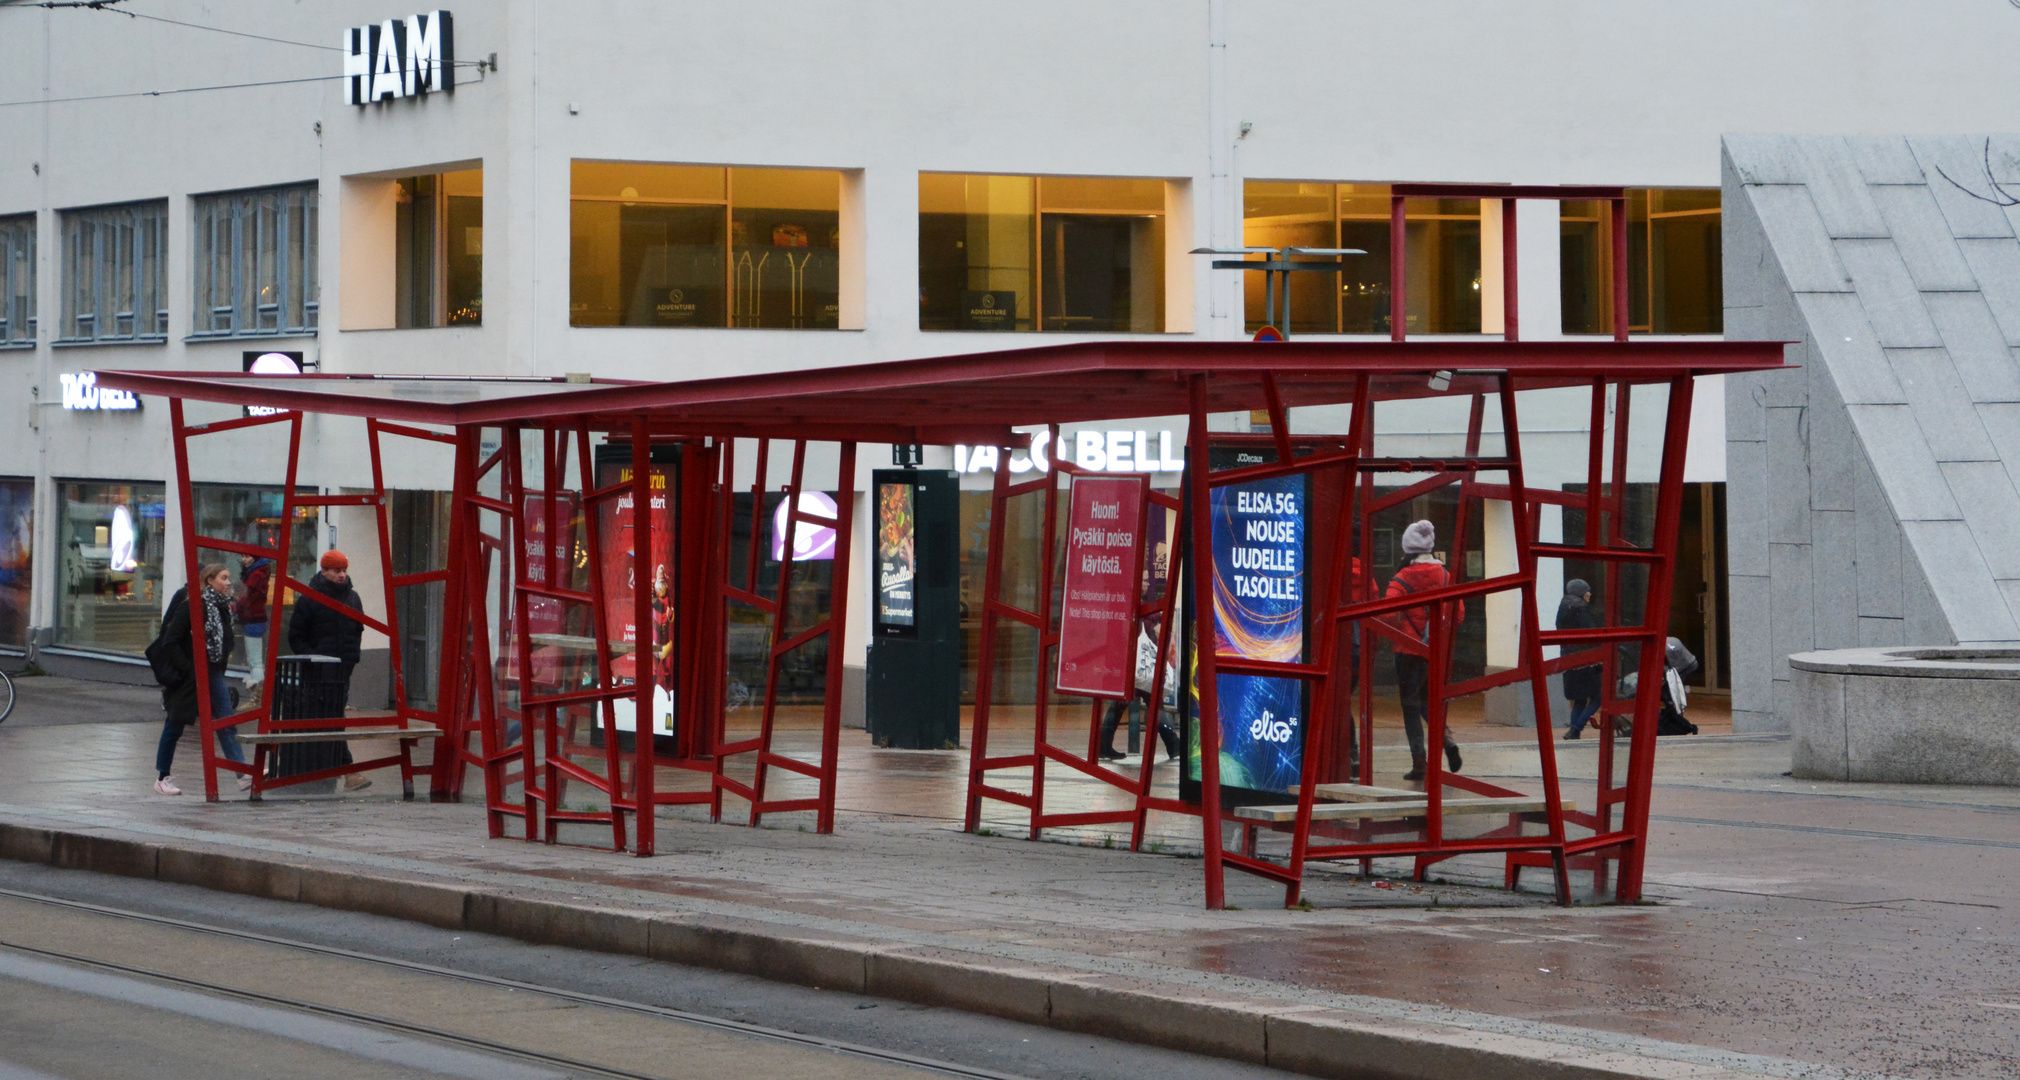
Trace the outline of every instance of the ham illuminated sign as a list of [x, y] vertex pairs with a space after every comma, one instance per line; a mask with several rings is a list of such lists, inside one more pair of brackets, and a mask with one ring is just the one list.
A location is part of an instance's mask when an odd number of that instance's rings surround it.
[[343, 30], [344, 78], [344, 102], [361, 106], [383, 100], [422, 96], [433, 91], [454, 92], [454, 45], [452, 16], [449, 11], [439, 10]]

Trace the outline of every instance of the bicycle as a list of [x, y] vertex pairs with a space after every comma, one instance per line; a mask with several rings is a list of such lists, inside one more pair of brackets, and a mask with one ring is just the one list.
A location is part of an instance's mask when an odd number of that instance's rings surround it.
[[0, 722], [4, 722], [11, 713], [16, 701], [15, 687], [11, 679], [4, 670], [0, 670]]

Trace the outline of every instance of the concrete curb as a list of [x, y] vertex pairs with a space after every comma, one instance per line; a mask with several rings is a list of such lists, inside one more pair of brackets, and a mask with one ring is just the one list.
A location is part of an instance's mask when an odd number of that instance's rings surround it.
[[1235, 996], [1189, 993], [1135, 979], [1028, 966], [957, 951], [788, 932], [759, 923], [570, 903], [498, 890], [355, 872], [188, 846], [145, 842], [89, 831], [53, 830], [0, 822], [0, 858], [180, 884], [395, 918], [548, 945], [644, 957], [792, 983], [950, 1008], [1344, 1080], [1722, 1080], [1758, 1074], [1631, 1054], [1612, 1053], [1503, 1034], [1403, 1022], [1372, 1023], [1363, 1015]]

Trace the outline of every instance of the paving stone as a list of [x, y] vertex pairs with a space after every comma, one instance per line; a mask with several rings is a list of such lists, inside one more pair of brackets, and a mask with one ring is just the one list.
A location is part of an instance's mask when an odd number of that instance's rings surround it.
[[1908, 141], [1926, 175], [1929, 188], [1939, 205], [1953, 235], [1959, 238], [2011, 238], [2015, 231], [2001, 208], [1989, 199], [1999, 198], [1985, 170], [1985, 138], [1959, 135], [1910, 136]]
[[1920, 294], [1892, 240], [1848, 240], [1833, 241], [1837, 254], [1851, 276], [1861, 305], [1882, 347], [1936, 347], [1942, 342], [1922, 303]]
[[1849, 511], [1818, 510], [1812, 514], [1811, 533], [1813, 620], [1814, 647], [1820, 649], [1852, 648], [1857, 646], [1858, 591], [1856, 574], [1846, 574], [1845, 569], [1856, 564], [1855, 515]]
[[1921, 184], [1926, 182], [1923, 170], [1904, 136], [1847, 136], [1844, 141], [1849, 155], [1868, 185]]
[[1804, 362], [1822, 369], [1833, 381], [1841, 400], [1848, 404], [1895, 404], [1906, 400], [1884, 356], [1881, 344], [1857, 294], [1804, 294], [1796, 297], [1811, 335], [1811, 357]]
[[1903, 522], [1913, 520], [1960, 520], [1960, 515], [1912, 409], [1905, 405], [1848, 404], [1847, 410], [1864, 451], [1887, 497], [1895, 517]]
[[1812, 394], [1812, 406], [1804, 413], [1805, 439], [1810, 485], [1807, 502], [1812, 510], [1853, 510], [1856, 467], [1861, 452], [1848, 417], [1829, 380], [1822, 380]]
[[1900, 646], [1905, 644], [1903, 633], [1903, 620], [1896, 618], [1879, 618], [1862, 616], [1860, 619], [1859, 646], [1863, 648]]
[[1777, 544], [1800, 544], [1809, 542], [1809, 497], [1811, 482], [1808, 469], [1809, 455], [1806, 425], [1807, 410], [1800, 408], [1772, 408], [1767, 410], [1767, 441], [1765, 445], [1765, 461], [1768, 479], [1766, 506], [1769, 542]]
[[2009, 477], [2007, 467], [1997, 460], [1944, 463], [1941, 468], [1959, 504], [1966, 522], [1991, 575], [1996, 579], [2020, 578], [2020, 497]]
[[1756, 575], [1765, 577], [1768, 571], [1768, 503], [1774, 496], [1766, 464], [1766, 443], [1729, 441], [1727, 445], [1727, 538], [1729, 574], [1738, 575]]
[[1799, 186], [1747, 187], [1747, 196], [1756, 208], [1773, 257], [1786, 281], [1795, 292], [1851, 292], [1851, 282], [1806, 188]]
[[1980, 461], [1994, 458], [1994, 448], [1979, 422], [1973, 403], [1945, 349], [1887, 349], [1886, 354], [1925, 438], [1929, 450], [1938, 461]]
[[1975, 402], [2020, 402], [2020, 366], [1981, 292], [1924, 293], [1923, 300], [1968, 396]]
[[1944, 617], [1949, 631], [1960, 642], [2020, 642], [2020, 625], [2002, 603], [1986, 602], [2001, 597], [1969, 526], [1961, 520], [1951, 521], [1902, 521], [1904, 548], [1913, 551], [1921, 567], [1942, 566], [1942, 573], [1927, 575], [1927, 584]]
[[1900, 532], [1891, 507], [1865, 459], [1862, 455], [1858, 460], [1857, 479], [1855, 483], [1855, 536], [1860, 615], [1898, 620], [1903, 616], [1903, 587]]
[[1722, 137], [1723, 151], [1726, 160], [1731, 162], [1741, 182], [1748, 185], [1800, 185], [1806, 182], [1811, 166], [1796, 137], [1776, 134], [1728, 134]]
[[1807, 136], [1797, 139], [1797, 149], [1804, 166], [1802, 180], [1796, 181], [1805, 185], [1829, 235], [1834, 238], [1884, 238], [1890, 235], [1889, 223], [1858, 172], [1850, 151], [1842, 138], [1829, 136]]
[[1923, 185], [1886, 185], [1867, 189], [1886, 222], [1887, 229], [1917, 288], [1923, 291], [1975, 291], [1978, 287], [1976, 279], [1965, 261], [1931, 192]]
[[1984, 297], [2009, 345], [2020, 346], [2020, 244], [2005, 240], [1960, 239], [1957, 243], [1960, 252], [1970, 267]]

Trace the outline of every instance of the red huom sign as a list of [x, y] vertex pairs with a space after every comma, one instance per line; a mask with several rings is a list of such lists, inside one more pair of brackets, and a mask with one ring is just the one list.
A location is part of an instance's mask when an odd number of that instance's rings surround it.
[[1141, 589], [1142, 536], [1149, 478], [1076, 475], [1071, 490], [1056, 685], [1061, 692], [1108, 698], [1126, 698], [1133, 692], [1137, 604]]

